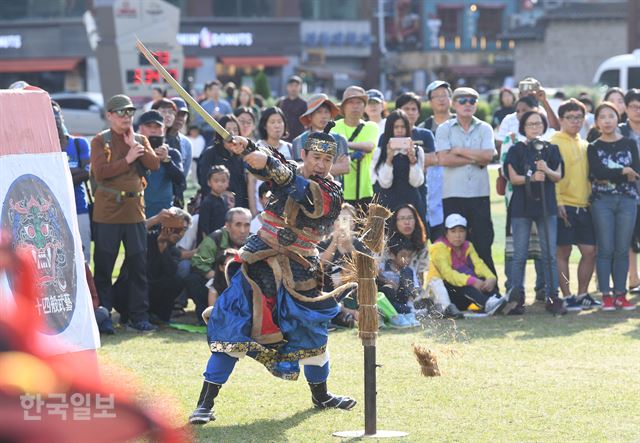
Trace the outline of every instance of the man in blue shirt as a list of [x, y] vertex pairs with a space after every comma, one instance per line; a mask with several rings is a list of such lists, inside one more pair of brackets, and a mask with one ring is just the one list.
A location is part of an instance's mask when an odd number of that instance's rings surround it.
[[479, 256], [495, 275], [495, 268], [492, 257], [491, 248], [494, 238], [494, 231], [491, 217], [489, 175], [486, 168], [496, 153], [492, 126], [474, 116], [477, 109], [478, 93], [473, 88], [462, 87], [456, 89], [453, 94], [453, 100], [456, 117], [448, 120], [439, 126], [436, 135], [436, 149], [438, 161], [444, 168], [442, 193], [444, 216], [454, 213], [460, 214], [468, 220], [470, 239], [476, 248]]
[[150, 172], [147, 178], [147, 186], [144, 192], [145, 214], [147, 219], [172, 206], [174, 182], [179, 187], [184, 187], [185, 179], [182, 170], [181, 156], [179, 151], [170, 147], [164, 143], [164, 117], [156, 110], [151, 110], [141, 115], [139, 122], [139, 132], [146, 137], [160, 160], [160, 169]]
[[[207, 83], [206, 82], [204, 91], [207, 99], [201, 103], [201, 106], [211, 115], [216, 119], [218, 119], [224, 115], [232, 113], [232, 109], [230, 105], [227, 101], [220, 97], [222, 87], [222, 83], [217, 79]], [[194, 123], [200, 126], [204, 138], [208, 147], [211, 144], [214, 136], [214, 129], [208, 125], [200, 115], [196, 115]]]
[[90, 261], [91, 225], [86, 193], [87, 191], [85, 183], [89, 178], [90, 162], [90, 150], [87, 140], [81, 137], [74, 137], [70, 136], [64, 122], [64, 118], [58, 103], [52, 102], [53, 111], [59, 133], [61, 146], [66, 153], [74, 187], [74, 192], [78, 224], [84, 257], [87, 265]]

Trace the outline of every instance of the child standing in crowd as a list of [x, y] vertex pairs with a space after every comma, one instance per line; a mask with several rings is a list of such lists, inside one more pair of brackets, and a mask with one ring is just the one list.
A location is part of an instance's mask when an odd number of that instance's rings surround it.
[[[507, 298], [500, 296], [497, 290], [497, 278], [478, 255], [472, 243], [466, 240], [467, 230], [467, 220], [459, 214], [450, 214], [445, 221], [445, 235], [433, 244], [430, 249], [429, 282], [443, 281], [446, 291], [435, 291], [436, 303], [451, 310], [451, 316], [459, 317], [459, 310], [465, 310], [473, 303], [483, 308], [485, 313], [491, 315], [502, 310], [506, 315], [516, 304], [508, 302]], [[453, 308], [448, 308], [453, 301]]]
[[[601, 136], [590, 144], [587, 151], [592, 189], [592, 213], [597, 242], [596, 269], [599, 289], [603, 295], [603, 303], [602, 310], [609, 311], [619, 308], [625, 310], [632, 310], [637, 307], [626, 299], [626, 283], [629, 259], [628, 251], [632, 236], [636, 217], [638, 194], [636, 183], [640, 178], [640, 164], [637, 147], [633, 141], [620, 135], [618, 131], [619, 114], [614, 103], [604, 102], [595, 109], [595, 124]], [[611, 277], [613, 281], [613, 291], [611, 287]]]
[[203, 238], [221, 227], [225, 224], [225, 219], [229, 206], [223, 195], [228, 191], [230, 175], [229, 171], [224, 165], [215, 165], [209, 170], [207, 182], [210, 188], [210, 194], [205, 197], [200, 207], [198, 223], [198, 241], [202, 241]]

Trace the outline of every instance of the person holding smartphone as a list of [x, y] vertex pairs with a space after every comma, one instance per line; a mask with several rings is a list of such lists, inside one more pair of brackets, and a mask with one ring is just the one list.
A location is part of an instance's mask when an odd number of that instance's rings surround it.
[[147, 186], [144, 193], [145, 209], [146, 218], [149, 218], [157, 214], [163, 209], [171, 208], [174, 195], [174, 182], [181, 190], [185, 185], [181, 155], [179, 151], [168, 146], [165, 142], [164, 116], [157, 109], [143, 113], [139, 120], [139, 132], [148, 138], [150, 144], [160, 161], [160, 168], [150, 173], [147, 178]]
[[411, 126], [405, 112], [401, 110], [395, 110], [387, 118], [384, 132], [380, 140], [379, 146], [374, 153], [373, 162], [373, 174], [380, 187], [378, 195], [379, 203], [393, 211], [405, 204], [411, 204], [418, 208], [421, 218], [424, 219], [424, 203], [421, 198], [419, 189], [424, 183], [424, 151], [416, 146], [411, 139]]

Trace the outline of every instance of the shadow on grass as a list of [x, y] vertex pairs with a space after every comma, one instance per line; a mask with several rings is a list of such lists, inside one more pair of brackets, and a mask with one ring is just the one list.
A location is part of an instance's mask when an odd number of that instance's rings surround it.
[[260, 420], [250, 423], [222, 426], [217, 426], [215, 422], [204, 427], [196, 428], [197, 441], [217, 442], [242, 441], [258, 441], [262, 442], [267, 441], [287, 441], [288, 439], [286, 432], [290, 429], [295, 427], [313, 415], [323, 412], [314, 408], [310, 408], [295, 413], [283, 419], [266, 419]]

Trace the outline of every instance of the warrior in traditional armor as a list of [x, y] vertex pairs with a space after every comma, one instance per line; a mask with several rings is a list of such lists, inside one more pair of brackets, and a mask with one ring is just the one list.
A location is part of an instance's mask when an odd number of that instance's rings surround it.
[[316, 244], [331, 230], [343, 204], [342, 189], [329, 174], [336, 152], [336, 141], [327, 133], [333, 125], [331, 121], [324, 131], [310, 134], [304, 146], [302, 166], [287, 160], [274, 149], [258, 147], [248, 139], [237, 137], [227, 144], [228, 149], [242, 156], [250, 173], [260, 180], [270, 183], [272, 196], [262, 215], [263, 228], [250, 238], [240, 251], [238, 259], [230, 263], [227, 269], [229, 287], [221, 294], [210, 312], [207, 335], [211, 353], [204, 375], [204, 381], [197, 407], [190, 417], [190, 424], [203, 424], [214, 420], [213, 405], [220, 388], [227, 380], [239, 358], [246, 355], [260, 362], [274, 375], [283, 379], [296, 380], [302, 364], [311, 390], [313, 404], [319, 408], [352, 409], [357, 402], [352, 398], [333, 395], [328, 391], [326, 382], [329, 374], [328, 336], [327, 325], [339, 312], [338, 297], [349, 292], [346, 284], [329, 293], [322, 293], [323, 272]]

